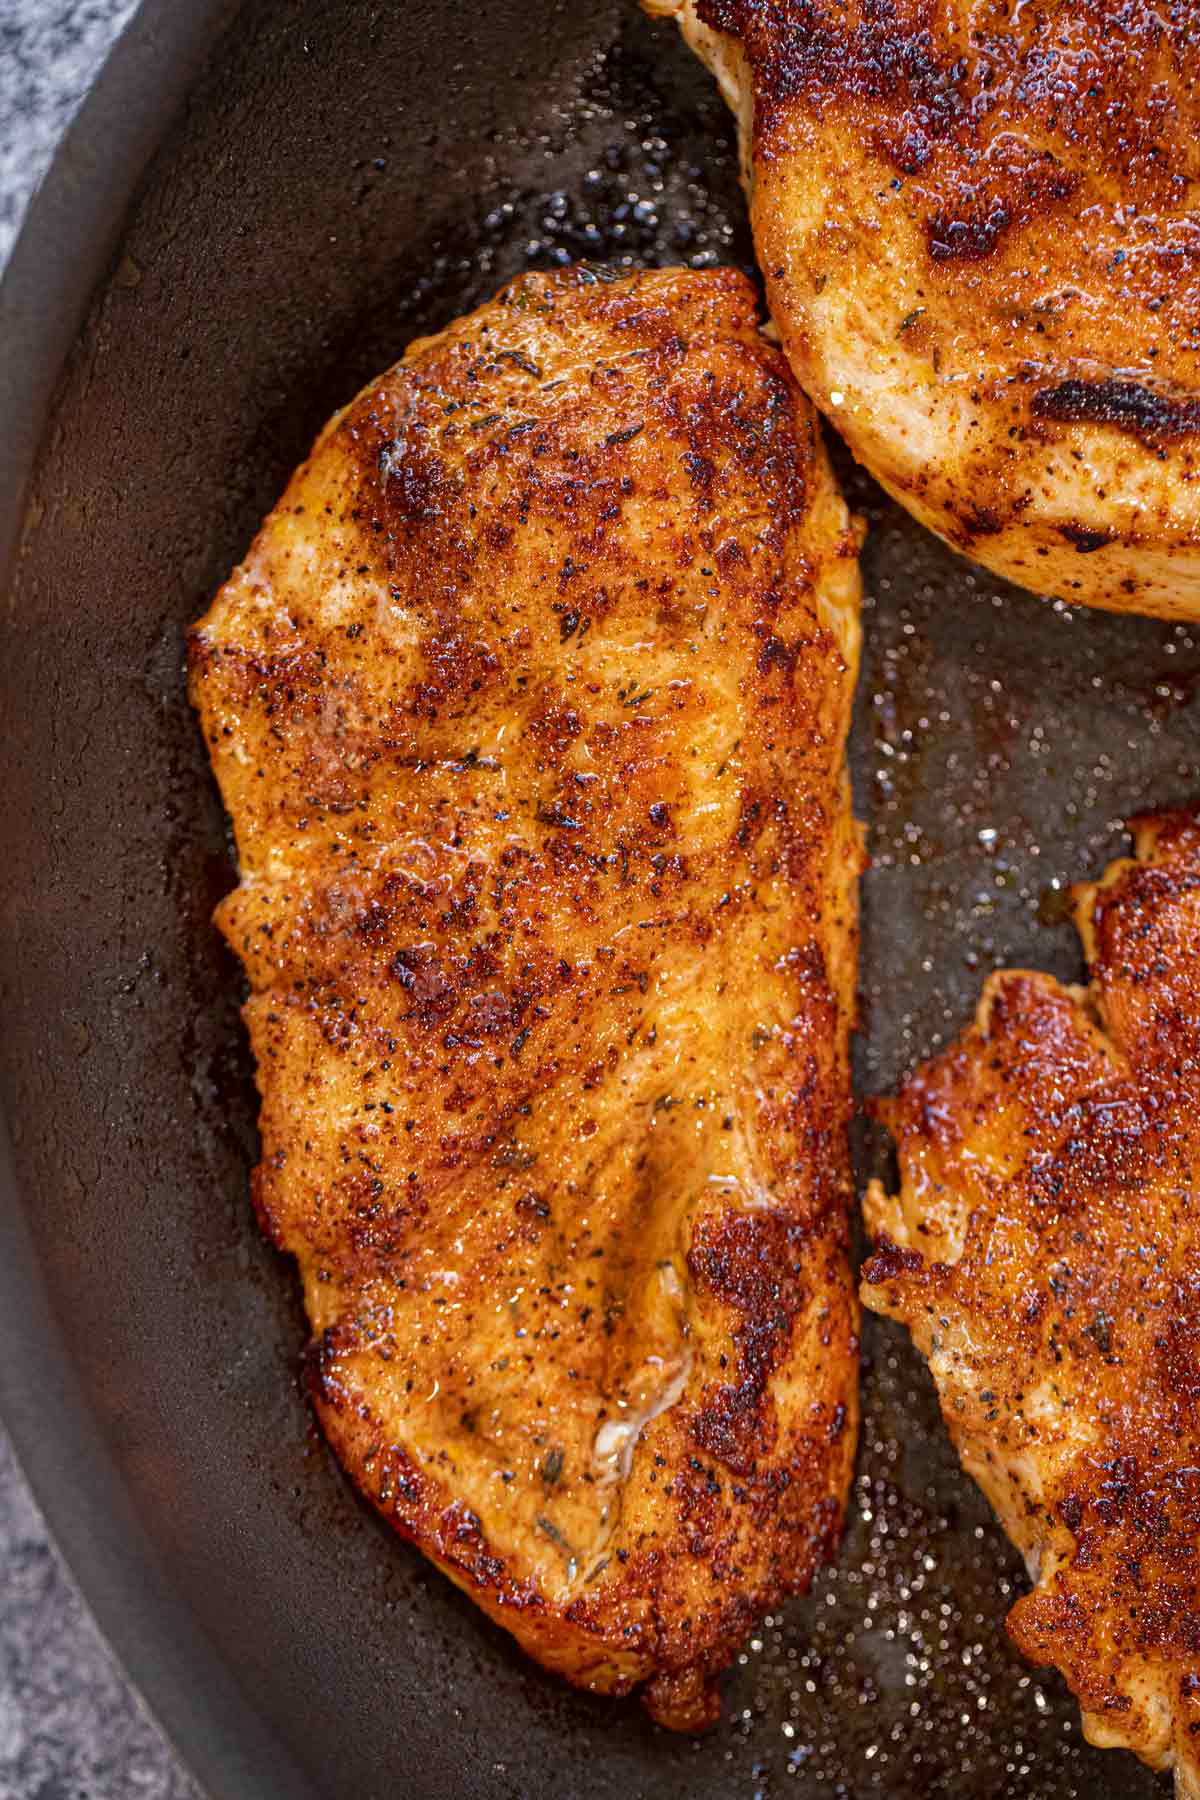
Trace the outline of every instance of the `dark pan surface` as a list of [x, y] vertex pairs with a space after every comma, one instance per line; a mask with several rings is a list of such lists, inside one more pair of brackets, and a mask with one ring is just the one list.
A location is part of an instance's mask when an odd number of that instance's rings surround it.
[[[42, 1380], [75, 1385], [113, 1484], [89, 1447], [59, 1446], [80, 1492], [42, 1495], [99, 1610], [213, 1790], [259, 1794], [533, 1796], [1072, 1796], [1111, 1800], [1160, 1791], [1131, 1758], [1088, 1750], [1061, 1684], [1020, 1664], [999, 1623], [1023, 1576], [979, 1496], [956, 1469], [922, 1368], [893, 1328], [867, 1323], [864, 1444], [842, 1560], [808, 1599], [767, 1620], [726, 1684], [727, 1722], [704, 1742], [670, 1739], [630, 1706], [591, 1701], [546, 1678], [355, 1500], [314, 1435], [295, 1377], [303, 1328], [290, 1268], [257, 1239], [245, 1187], [255, 1148], [253, 1090], [237, 1019], [238, 975], [207, 922], [232, 877], [223, 820], [182, 688], [181, 635], [235, 559], [326, 415], [422, 332], [486, 297], [516, 269], [562, 258], [752, 261], [722, 106], [673, 35], [620, 4], [422, 1], [399, 6], [260, 0], [229, 31], [152, 168], [57, 395], [0, 631], [1, 1095], [50, 1314], [10, 1308], [2, 1322], [10, 1395]], [[1185, 628], [1068, 612], [1006, 590], [941, 549], [847, 465], [852, 498], [868, 514], [866, 652], [853, 770], [875, 860], [865, 884], [861, 1088], [881, 1089], [968, 1017], [985, 970], [1014, 960], [1074, 976], [1079, 957], [1055, 896], [1120, 849], [1125, 814], [1199, 793], [1200, 645]], [[78, 1525], [90, 1505], [97, 1542], [121, 1538], [140, 1584], [133, 1603], [105, 1590]], [[235, 1782], [214, 1722], [238, 1705], [255, 1760], [253, 1781]], [[213, 1651], [239, 1701], [179, 1678]], [[52, 1323], [61, 1366], [31, 1356]], [[887, 1159], [862, 1129], [862, 1171]]]

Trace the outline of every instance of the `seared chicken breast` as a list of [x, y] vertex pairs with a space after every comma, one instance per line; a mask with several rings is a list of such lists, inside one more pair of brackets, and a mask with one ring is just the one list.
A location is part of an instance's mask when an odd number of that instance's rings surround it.
[[650, 11], [675, 15], [739, 114], [755, 238], [772, 314], [799, 380], [877, 479], [924, 524], [988, 568], [1036, 591], [1111, 609], [1200, 616], [1200, 16], [1197, 0], [1049, 0], [1033, 8], [994, 0], [647, 0]]
[[857, 537], [784, 358], [759, 335], [753, 287], [733, 271], [640, 273], [622, 280], [575, 268], [518, 280], [489, 305], [420, 343], [332, 421], [191, 639], [192, 691], [236, 836], [240, 880], [217, 919], [245, 966], [263, 1112], [255, 1197], [264, 1230], [298, 1260], [312, 1332], [310, 1392], [331, 1445], [372, 1503], [540, 1661], [585, 1688], [619, 1694], [641, 1684], [655, 1718], [692, 1729], [715, 1715], [712, 1681], [763, 1609], [805, 1586], [838, 1537], [855, 1441], [857, 1313], [847, 1254], [847, 1035], [854, 1003], [858, 847], [842, 762], [858, 648]]
[[1081, 1702], [1086, 1736], [1097, 1745], [1128, 1747], [1157, 1769], [1173, 1768], [1180, 1795], [1200, 1795], [1200, 812], [1149, 817], [1137, 825], [1136, 855], [1073, 894], [1092, 976], [1087, 988], [1065, 988], [1044, 975], [1009, 971], [990, 978], [974, 1026], [881, 1109], [899, 1146], [900, 1194], [871, 1190], [866, 1211], [879, 1248], [863, 1272], [865, 1304], [905, 1324], [933, 1372], [947, 1424], [967, 1470], [979, 1483], [1026, 1561], [1036, 1586], [1009, 1613], [1010, 1635], [1032, 1662], [1059, 1667]]

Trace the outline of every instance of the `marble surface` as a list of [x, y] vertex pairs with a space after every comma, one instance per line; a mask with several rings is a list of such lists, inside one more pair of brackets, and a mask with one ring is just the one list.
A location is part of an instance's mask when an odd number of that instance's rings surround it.
[[[0, 1435], [0, 1800], [201, 1800], [201, 1795], [112, 1659], [51, 1542], [6, 1440]], [[134, 9], [135, 0], [0, 0], [0, 267], [11, 249], [27, 204], [64, 128], [115, 37]]]

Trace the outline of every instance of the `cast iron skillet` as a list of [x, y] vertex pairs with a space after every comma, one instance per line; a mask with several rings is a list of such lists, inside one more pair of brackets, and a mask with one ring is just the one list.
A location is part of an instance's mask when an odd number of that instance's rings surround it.
[[[216, 0], [149, 0], [100, 80], [33, 211], [0, 299], [0, 550], [13, 549], [0, 626], [0, 1100], [14, 1140], [0, 1207], [0, 1407], [52, 1526], [114, 1646], [203, 1781], [218, 1796], [669, 1796], [1151, 1795], [1157, 1786], [1129, 1757], [1086, 1749], [1062, 1685], [1021, 1665], [1001, 1629], [1020, 1569], [948, 1448], [923, 1370], [894, 1330], [867, 1323], [861, 1463], [842, 1560], [808, 1599], [767, 1620], [726, 1684], [726, 1723], [701, 1743], [657, 1733], [634, 1706], [587, 1700], [545, 1677], [356, 1501], [313, 1433], [295, 1376], [304, 1331], [289, 1266], [258, 1240], [247, 1199], [255, 1101], [236, 1014], [240, 978], [207, 922], [232, 877], [224, 823], [183, 691], [181, 639], [327, 414], [422, 332], [486, 297], [515, 270], [564, 258], [752, 262], [727, 121], [702, 71], [626, 0], [421, 0], [399, 5], [260, 0], [236, 14]], [[1079, 973], [1056, 896], [1123, 846], [1119, 821], [1140, 806], [1195, 798], [1200, 648], [1185, 628], [1071, 612], [997, 586], [939, 548], [840, 459], [854, 501], [869, 515], [867, 653], [853, 751], [858, 809], [870, 824], [874, 865], [865, 882], [861, 1090], [881, 1089], [969, 1015], [983, 971], [1002, 960]], [[862, 1173], [887, 1159], [864, 1126], [857, 1146]]]

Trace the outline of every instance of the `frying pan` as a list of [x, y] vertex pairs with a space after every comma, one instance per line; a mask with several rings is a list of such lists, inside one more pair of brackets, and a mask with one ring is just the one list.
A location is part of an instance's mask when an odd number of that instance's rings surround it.
[[[0, 1177], [0, 1407], [49, 1521], [112, 1644], [200, 1778], [216, 1796], [655, 1796], [1139, 1796], [1161, 1789], [1130, 1757], [1088, 1750], [1058, 1678], [1023, 1666], [1000, 1625], [1022, 1572], [946, 1442], [925, 1373], [897, 1331], [866, 1322], [863, 1443], [844, 1549], [810, 1596], [765, 1620], [725, 1683], [725, 1723], [702, 1741], [663, 1735], [633, 1705], [590, 1700], [545, 1677], [356, 1500], [314, 1433], [295, 1377], [304, 1330], [290, 1268], [257, 1237], [247, 1197], [256, 1108], [237, 1012], [239, 977], [208, 921], [233, 876], [224, 821], [183, 691], [181, 641], [328, 413], [421, 333], [482, 300], [518, 269], [569, 258], [753, 263], [723, 108], [674, 36], [619, 0], [407, 0], [406, 4], [149, 0], [103, 73], [32, 212], [0, 299], [0, 549], [9, 554], [0, 612], [0, 1098], [11, 1141]], [[968, 1017], [985, 970], [1007, 961], [1078, 975], [1078, 951], [1058, 903], [1063, 885], [1122, 849], [1121, 820], [1140, 806], [1195, 798], [1200, 648], [1188, 628], [1079, 613], [1006, 589], [952, 557], [881, 496], [834, 445], [853, 502], [868, 516], [866, 657], [852, 751], [858, 810], [870, 826], [873, 863], [865, 881], [859, 1091], [885, 1088]], [[887, 1146], [858, 1125], [859, 1173], [887, 1166]]]

